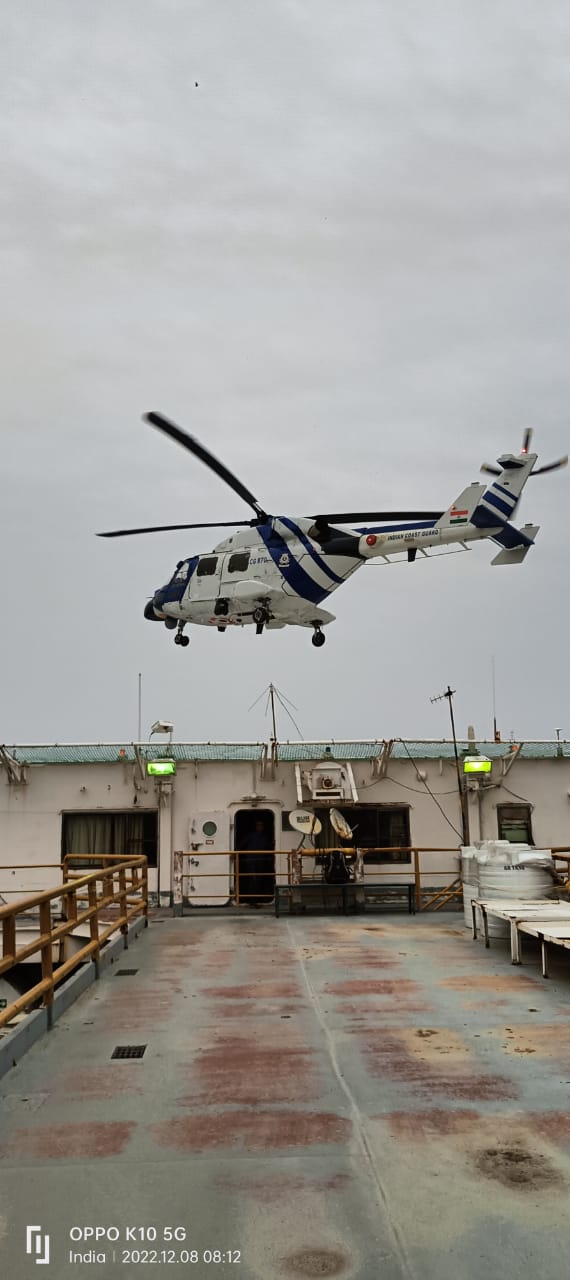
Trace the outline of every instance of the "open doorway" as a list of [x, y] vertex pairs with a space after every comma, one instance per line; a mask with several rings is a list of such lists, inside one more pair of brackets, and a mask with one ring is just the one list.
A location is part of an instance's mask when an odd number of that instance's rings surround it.
[[272, 901], [274, 897], [275, 885], [275, 820], [273, 812], [265, 809], [239, 809], [235, 815], [234, 838], [234, 848], [240, 855], [236, 862], [235, 887], [237, 902], [259, 907]]

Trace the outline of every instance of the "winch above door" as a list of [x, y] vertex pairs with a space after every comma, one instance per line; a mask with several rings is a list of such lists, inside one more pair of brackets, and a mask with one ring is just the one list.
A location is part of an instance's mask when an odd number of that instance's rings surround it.
[[358, 803], [358, 794], [350, 761], [341, 762], [330, 760], [323, 760], [309, 769], [302, 770], [300, 764], [295, 764], [295, 771], [298, 801], [301, 806], [309, 797], [313, 802], [340, 801]]

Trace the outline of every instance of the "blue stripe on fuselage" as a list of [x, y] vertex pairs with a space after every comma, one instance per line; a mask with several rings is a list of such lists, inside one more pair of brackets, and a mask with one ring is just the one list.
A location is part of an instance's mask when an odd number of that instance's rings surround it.
[[385, 533], [403, 531], [403, 532], [411, 530], [435, 528], [437, 521], [431, 520], [421, 522], [401, 524], [374, 526], [369, 526], [362, 528], [357, 528], [356, 532], [360, 534], [375, 533]]
[[[320, 587], [302, 568], [292, 555], [290, 547], [284, 539], [279, 535], [271, 524], [256, 526], [256, 530], [280, 573], [287, 583], [298, 596], [317, 605], [328, 596], [329, 592], [326, 588]], [[288, 561], [285, 565], [279, 561], [286, 555]]]
[[481, 501], [481, 505], [488, 504], [500, 511], [503, 516], [510, 517], [513, 511], [512, 505], [510, 506], [492, 490], [487, 490], [482, 496]]
[[502, 494], [507, 498], [510, 499], [513, 504], [516, 504], [520, 495], [516, 495], [511, 492], [505, 488], [496, 481], [492, 488]]
[[300, 541], [317, 567], [331, 578], [334, 583], [338, 584], [342, 584], [345, 579], [337, 575], [325, 562], [315, 549], [308, 536], [292, 519], [285, 517], [279, 517], [280, 522], [286, 526]]

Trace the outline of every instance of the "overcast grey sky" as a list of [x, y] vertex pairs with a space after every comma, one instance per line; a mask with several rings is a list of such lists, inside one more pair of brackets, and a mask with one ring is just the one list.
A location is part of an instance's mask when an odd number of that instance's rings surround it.
[[[530, 481], [520, 513], [543, 527], [523, 567], [491, 568], [492, 544], [425, 564], [364, 568], [333, 597], [325, 649], [312, 649], [309, 632], [291, 628], [259, 637], [249, 628], [224, 635], [194, 627], [189, 649], [174, 647], [171, 632], [143, 620], [144, 603], [182, 556], [213, 547], [211, 530], [102, 542], [95, 531], [131, 525], [249, 517], [249, 510], [209, 472], [139, 420], [152, 407], [180, 422], [228, 463], [272, 512], [298, 514], [349, 506], [447, 506], [486, 461], [519, 447], [524, 426], [533, 425], [542, 463], [569, 451], [570, 17], [564, 0], [440, 0], [99, 0], [30, 0], [3, 8], [0, 59], [2, 414], [1, 536], [2, 588], [0, 742], [130, 740], [137, 732], [137, 672], [143, 672], [143, 738], [155, 718], [172, 718], [178, 740], [265, 737], [264, 701], [247, 709], [271, 680], [299, 707], [295, 717], [305, 737], [449, 736], [448, 707], [428, 700], [452, 682], [460, 731], [472, 722], [481, 738], [492, 729], [491, 658], [496, 655], [497, 717], [505, 736], [553, 737], [555, 725], [570, 737], [568, 682], [568, 471]], [[280, 736], [297, 736], [283, 716]]]

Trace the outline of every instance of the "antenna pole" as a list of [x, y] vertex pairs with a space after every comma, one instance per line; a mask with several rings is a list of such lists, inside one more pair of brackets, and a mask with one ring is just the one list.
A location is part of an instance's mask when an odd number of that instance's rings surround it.
[[497, 727], [496, 710], [496, 692], [495, 669], [495, 658], [493, 654], [492, 659], [492, 690], [493, 712], [493, 724], [494, 742], [496, 743], [500, 741], [500, 734]]
[[430, 699], [432, 703], [446, 698], [448, 702], [450, 714], [455, 759], [458, 789], [460, 801], [463, 841], [463, 845], [467, 846], [470, 844], [469, 823], [467, 800], [463, 777], [461, 772], [458, 753], [452, 698], [455, 691], [448, 686], [447, 690], [442, 694]]
[[275, 744], [277, 739], [276, 726], [275, 701], [275, 687], [270, 682], [269, 691], [271, 706], [273, 737], [273, 741]]
[[277, 736], [276, 723], [275, 700], [275, 688], [272, 682], [270, 682], [269, 690], [269, 694], [271, 706], [272, 724], [273, 734], [271, 744], [271, 756], [273, 765], [275, 769], [277, 762]]
[[142, 673], [138, 672], [138, 742], [141, 743], [142, 721]]

